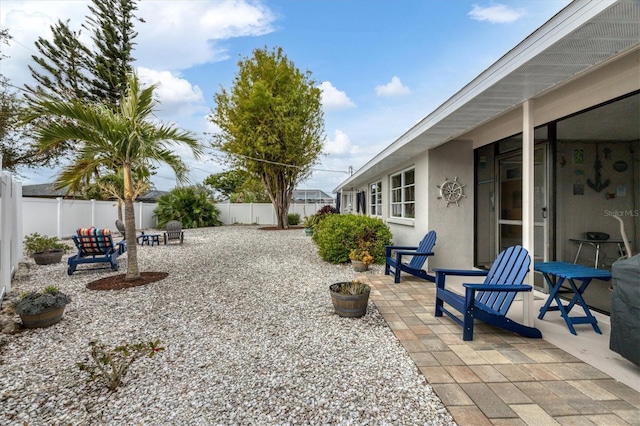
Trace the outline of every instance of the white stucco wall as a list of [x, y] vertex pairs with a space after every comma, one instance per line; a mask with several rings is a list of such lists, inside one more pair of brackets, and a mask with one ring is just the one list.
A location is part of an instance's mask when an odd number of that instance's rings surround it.
[[[429, 268], [438, 267], [469, 269], [474, 263], [474, 158], [473, 145], [471, 141], [453, 141], [430, 151], [428, 165], [428, 215], [428, 227], [437, 231], [437, 238], [434, 257], [430, 259]], [[444, 201], [438, 199], [440, 192], [438, 186], [444, 182], [445, 178], [454, 180], [455, 176], [460, 184], [465, 185], [463, 192], [466, 197], [459, 200], [459, 205], [453, 204], [446, 205]]]

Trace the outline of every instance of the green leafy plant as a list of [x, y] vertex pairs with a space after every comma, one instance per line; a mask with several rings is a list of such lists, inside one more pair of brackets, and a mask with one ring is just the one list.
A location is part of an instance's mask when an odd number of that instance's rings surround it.
[[349, 261], [352, 250], [357, 249], [360, 241], [368, 242], [368, 252], [373, 258], [375, 263], [384, 263], [385, 245], [391, 245], [392, 234], [388, 226], [379, 218], [349, 214], [330, 214], [322, 219], [314, 228], [313, 241], [317, 244], [320, 257], [329, 263], [345, 263]]
[[317, 224], [319, 220], [319, 216], [316, 214], [314, 214], [310, 216], [305, 216], [302, 223], [305, 228], [312, 228]]
[[66, 251], [69, 247], [63, 243], [58, 241], [57, 237], [49, 237], [45, 235], [41, 235], [36, 232], [26, 236], [24, 240], [24, 247], [26, 255], [31, 256], [35, 253], [37, 253], [58, 250], [62, 250]]
[[363, 294], [370, 293], [370, 286], [366, 284], [362, 283], [358, 280], [352, 280], [351, 282], [347, 282], [337, 283], [331, 287], [331, 290], [339, 294], [344, 295], [358, 295]]
[[291, 226], [295, 226], [299, 224], [300, 222], [300, 215], [297, 213], [289, 213], [288, 216], [288, 225]]
[[110, 390], [113, 391], [119, 386], [127, 373], [129, 368], [133, 362], [145, 356], [152, 357], [160, 351], [165, 350], [160, 346], [160, 340], [121, 345], [109, 350], [104, 344], [98, 341], [93, 341], [89, 342], [91, 363], [83, 362], [78, 362], [77, 365], [82, 371], [86, 371], [90, 376], [90, 380], [94, 380], [101, 377], [105, 379]]
[[205, 190], [193, 187], [183, 187], [177, 188], [168, 193], [158, 198], [158, 204], [154, 212], [158, 219], [158, 227], [163, 228], [169, 220], [177, 220], [181, 222], [184, 228], [192, 228], [214, 226], [222, 224], [218, 219], [219, 211], [209, 199]]
[[47, 309], [64, 307], [71, 302], [71, 298], [67, 295], [59, 291], [56, 286], [48, 286], [38, 292], [34, 291], [23, 293], [20, 298], [12, 304], [15, 311], [18, 315], [32, 315], [39, 314]]

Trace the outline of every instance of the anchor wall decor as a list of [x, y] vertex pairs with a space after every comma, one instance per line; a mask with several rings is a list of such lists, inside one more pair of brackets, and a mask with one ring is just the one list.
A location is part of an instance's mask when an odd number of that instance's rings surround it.
[[602, 164], [599, 158], [599, 147], [596, 143], [596, 159], [594, 164], [595, 174], [595, 182], [592, 182], [591, 179], [587, 179], [587, 183], [589, 187], [590, 187], [597, 192], [601, 192], [604, 189], [609, 186], [611, 180], [607, 179], [606, 181], [602, 182], [601, 172]]

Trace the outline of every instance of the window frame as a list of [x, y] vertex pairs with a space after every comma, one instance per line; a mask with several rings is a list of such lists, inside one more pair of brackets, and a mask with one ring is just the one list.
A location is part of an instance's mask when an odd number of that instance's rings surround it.
[[[382, 217], [382, 180], [380, 180], [369, 184], [368, 196], [370, 216]], [[374, 193], [374, 188], [376, 189]]]
[[[416, 193], [415, 166], [400, 171], [396, 173], [389, 175], [389, 218], [396, 219], [415, 220]], [[411, 172], [413, 175], [413, 181], [407, 184], [407, 174]], [[394, 178], [398, 177], [400, 175], [400, 186], [394, 186]], [[395, 214], [398, 206], [400, 209], [400, 215]], [[407, 199], [409, 194], [412, 194], [413, 199]], [[398, 199], [398, 193], [400, 201], [393, 201]], [[397, 194], [393, 192], [397, 190]]]

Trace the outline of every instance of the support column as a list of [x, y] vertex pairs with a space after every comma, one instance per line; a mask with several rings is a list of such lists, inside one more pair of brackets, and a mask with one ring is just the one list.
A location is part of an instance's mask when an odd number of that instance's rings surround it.
[[[534, 144], [535, 146], [534, 133], [533, 100], [526, 100], [523, 105], [523, 151], [522, 208], [522, 234], [523, 247], [529, 252], [532, 262], [529, 273], [526, 278], [526, 283], [533, 287], [534, 281], [534, 275], [533, 268], [535, 239], [534, 232]], [[534, 326], [534, 316], [533, 308], [534, 292], [523, 293], [523, 321], [526, 326]]]

